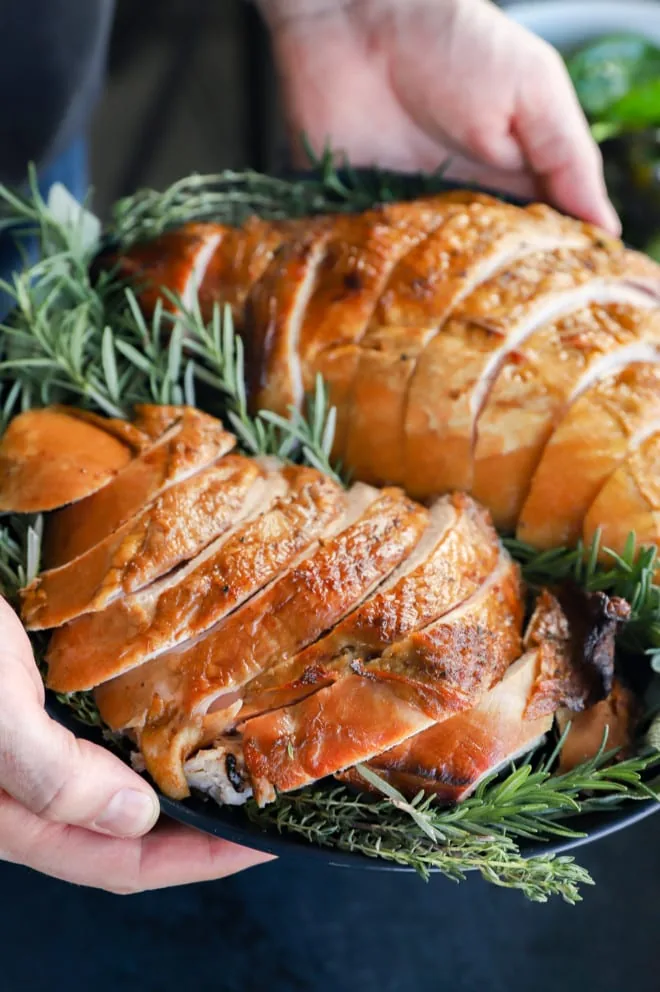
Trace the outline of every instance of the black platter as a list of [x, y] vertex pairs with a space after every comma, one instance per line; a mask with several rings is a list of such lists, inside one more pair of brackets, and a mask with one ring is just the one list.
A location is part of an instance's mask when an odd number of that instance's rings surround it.
[[[176, 801], [159, 794], [162, 813], [172, 819], [217, 837], [281, 857], [296, 858], [309, 857], [333, 867], [387, 871], [412, 871], [412, 869], [355, 852], [343, 852], [330, 847], [317, 846], [295, 835], [279, 832], [273, 828], [264, 830], [251, 822], [240, 808], [220, 807], [212, 801], [194, 796], [184, 801]], [[441, 175], [405, 175], [377, 170], [365, 169], [339, 173], [339, 179], [349, 187], [358, 187], [363, 195], [375, 202], [393, 198], [410, 199], [444, 190], [469, 189], [488, 194], [518, 205], [529, 202], [494, 190], [467, 183], [456, 183], [443, 179]], [[560, 838], [547, 842], [521, 840], [519, 847], [523, 856], [564, 853], [602, 838], [641, 821], [659, 809], [660, 803], [649, 799], [628, 802], [615, 810], [595, 812], [563, 820], [566, 825], [585, 835], [578, 838]], [[46, 708], [52, 717], [79, 737], [83, 737], [101, 746], [108, 746], [100, 729], [86, 727], [77, 720], [70, 709], [56, 699], [52, 693], [47, 693]], [[298, 179], [313, 178], [311, 173], [291, 173], [287, 178]], [[395, 197], [388, 196], [387, 191], [395, 189]]]

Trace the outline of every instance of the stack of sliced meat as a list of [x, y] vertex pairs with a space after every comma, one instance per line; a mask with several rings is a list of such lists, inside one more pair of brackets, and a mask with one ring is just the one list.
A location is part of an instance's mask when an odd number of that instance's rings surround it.
[[642, 543], [660, 544], [660, 491], [655, 483], [660, 463], [660, 267], [598, 231], [538, 205], [522, 209], [483, 195], [455, 192], [407, 203], [389, 204], [357, 216], [336, 216], [286, 222], [251, 221], [238, 230], [211, 224], [192, 224], [133, 250], [119, 261], [124, 273], [141, 288], [144, 308], [152, 307], [163, 284], [191, 302], [197, 292], [206, 317], [217, 300], [229, 303], [248, 350], [249, 385], [254, 405], [286, 414], [288, 406], [300, 407], [318, 372], [325, 378], [338, 413], [334, 456], [350, 469], [354, 478], [373, 485], [401, 485], [411, 497], [426, 501], [456, 490], [470, 493], [491, 511], [495, 525], [542, 549], [570, 544], [602, 528], [604, 544], [620, 552], [631, 529]]
[[241, 456], [220, 422], [191, 408], [138, 408], [134, 424], [119, 424], [60, 408], [28, 413], [14, 420], [0, 445], [0, 506], [14, 512], [49, 510], [44, 551], [45, 569], [22, 593], [22, 613], [29, 630], [54, 629], [47, 652], [49, 686], [61, 693], [94, 689], [102, 717], [111, 728], [133, 736], [148, 771], [167, 795], [184, 798], [194, 786], [227, 803], [240, 803], [253, 793], [260, 803], [333, 774], [360, 781], [356, 766], [366, 762], [410, 793], [422, 785], [451, 800], [465, 796], [485, 774], [544, 736], [563, 707], [591, 714], [584, 738], [573, 736], [573, 752], [598, 748], [610, 707], [595, 713], [588, 707], [612, 697], [614, 633], [626, 607], [601, 595], [586, 600], [575, 590], [564, 600], [548, 593], [541, 598], [523, 640], [524, 598], [518, 569], [499, 542], [486, 511], [464, 494], [441, 497], [426, 508], [395, 488], [376, 489], [359, 482], [347, 490], [314, 469]]

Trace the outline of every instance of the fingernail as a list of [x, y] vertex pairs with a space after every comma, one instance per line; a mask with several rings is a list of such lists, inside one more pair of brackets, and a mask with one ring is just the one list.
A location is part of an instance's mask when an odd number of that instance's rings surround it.
[[606, 228], [618, 238], [621, 234], [622, 229], [621, 225], [621, 221], [613, 205], [608, 202], [605, 212]]
[[121, 837], [130, 837], [140, 835], [148, 831], [155, 823], [159, 814], [159, 807], [155, 797], [142, 791], [125, 788], [116, 793], [105, 808], [91, 825], [100, 831]]

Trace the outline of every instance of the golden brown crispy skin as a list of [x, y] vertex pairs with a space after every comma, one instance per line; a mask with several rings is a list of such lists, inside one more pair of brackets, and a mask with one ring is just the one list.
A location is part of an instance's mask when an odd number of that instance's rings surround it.
[[[636, 360], [655, 360], [654, 350], [660, 342], [660, 317], [656, 307], [652, 310], [644, 309], [639, 299], [635, 304], [595, 304], [544, 326], [534, 333], [505, 360], [478, 419], [472, 494], [490, 508], [497, 526], [504, 532], [513, 532], [543, 450], [572, 398], [596, 377]], [[546, 519], [553, 517], [546, 502]]]
[[[660, 546], [660, 432], [653, 434], [627, 455], [624, 461], [608, 479], [589, 508], [584, 521], [583, 536], [585, 542], [589, 547], [599, 529], [601, 536], [601, 547], [622, 554], [629, 536], [633, 531], [638, 546]], [[600, 557], [604, 564], [611, 560], [603, 549]]]
[[581, 537], [584, 518], [601, 489], [623, 461], [640, 434], [654, 427], [660, 430], [660, 365], [635, 362], [616, 374], [604, 377], [573, 403], [546, 446], [533, 478], [531, 487], [518, 522], [517, 538], [540, 549], [575, 545]]
[[150, 505], [87, 552], [61, 567], [41, 573], [22, 593], [22, 617], [28, 629], [42, 629], [60, 626], [83, 614], [100, 610], [119, 596], [139, 589], [200, 552], [211, 540], [230, 526], [236, 514], [236, 501], [243, 496], [241, 481], [235, 486], [236, 476], [242, 476], [242, 469], [230, 455], [227, 465], [224, 460], [169, 488]]
[[[400, 563], [417, 543], [428, 523], [428, 513], [397, 490], [384, 490], [355, 524], [321, 545], [319, 549], [191, 648], [169, 657], [176, 670], [170, 674], [171, 696], [154, 699], [145, 729], [139, 733], [140, 747], [151, 774], [163, 782], [178, 778], [180, 788], [186, 790], [182, 762], [194, 745], [199, 746], [204, 737], [204, 717], [209, 705], [223, 694], [239, 688], [285, 655], [299, 651], [333, 626]], [[153, 683], [162, 694], [160, 680]], [[112, 718], [105, 707], [104, 718]]]
[[57, 567], [81, 555], [113, 533], [169, 487], [211, 464], [234, 447], [235, 439], [226, 432], [218, 420], [191, 408], [181, 407], [179, 420], [150, 447], [134, 459], [119, 472], [108, 486], [73, 507], [62, 509], [49, 521], [48, 551], [51, 567]]
[[15, 417], [0, 441], [0, 512], [34, 513], [52, 510], [81, 500], [106, 486], [132, 459], [135, 450], [126, 441], [109, 430], [101, 429], [93, 418], [79, 417], [65, 409], [51, 408], [29, 411]]
[[478, 591], [448, 615], [390, 646], [380, 657], [366, 663], [364, 670], [371, 676], [390, 681], [397, 685], [397, 691], [436, 719], [445, 718], [452, 709], [464, 709], [466, 700], [471, 700], [497, 682], [511, 662], [520, 655], [524, 611], [521, 580], [518, 567], [502, 549], [498, 565]]
[[[409, 739], [397, 747], [382, 753], [369, 762], [369, 767], [405, 795], [413, 799], [421, 790], [436, 796], [444, 802], [459, 802], [473, 792], [482, 778], [535, 745], [552, 728], [553, 718], [551, 713], [531, 720], [524, 717], [530, 692], [538, 671], [539, 651], [535, 649], [525, 654], [508, 669], [503, 678], [473, 707], [433, 726]], [[357, 769], [349, 769], [337, 777], [363, 791], [371, 791], [371, 787]]]
[[300, 229], [308, 225], [309, 221], [284, 220], [280, 221], [265, 221], [253, 216], [240, 228], [229, 229], [210, 258], [201, 282], [198, 295], [202, 315], [208, 322], [212, 317], [215, 304], [229, 304], [239, 327], [243, 324], [245, 304], [250, 288], [259, 281], [277, 250], [286, 239], [296, 237]]
[[[228, 556], [236, 574], [250, 546], [244, 547], [255, 524], [240, 524], [245, 515], [269, 509], [271, 485], [255, 463], [239, 456], [228, 456], [218, 466], [193, 478], [200, 485], [187, 487], [192, 510], [186, 514], [183, 498], [172, 501], [176, 488], [169, 490], [139, 524], [145, 540], [130, 564], [114, 581], [123, 591], [135, 586], [139, 591], [113, 599], [105, 608], [78, 617], [54, 632], [48, 647], [49, 684], [61, 691], [78, 691], [70, 686], [90, 688], [142, 663], [145, 659], [203, 631], [233, 605], [244, 591], [228, 585], [229, 573], [222, 567]], [[260, 523], [264, 569], [268, 561], [268, 540], [282, 539], [282, 555], [287, 542], [283, 522], [278, 532], [277, 521], [265, 514]], [[173, 559], [183, 555], [187, 561], [186, 568], [171, 569]], [[266, 517], [271, 521], [272, 537], [264, 531]], [[201, 489], [201, 479], [206, 476], [210, 485]], [[287, 488], [275, 488], [273, 499]], [[160, 581], [150, 581], [161, 575]]]
[[[332, 523], [340, 518], [345, 500], [340, 490], [318, 485], [315, 475], [305, 468], [291, 467], [282, 471], [290, 488], [255, 518], [233, 529], [226, 538], [214, 543], [218, 550], [209, 554], [205, 551], [196, 569], [193, 561], [184, 579], [160, 591], [149, 586], [142, 594], [119, 600], [102, 612], [82, 617], [54, 635], [48, 650], [49, 683], [61, 681], [63, 671], [72, 672], [90, 688], [141, 665], [148, 659], [202, 634], [293, 564], [304, 550], [314, 545]], [[228, 493], [228, 513], [233, 521], [237, 519], [237, 505], [231, 506]]]
[[470, 491], [474, 484], [474, 447], [480, 414], [502, 361], [539, 327], [590, 302], [615, 298], [624, 301], [636, 292], [641, 300], [646, 294], [628, 286], [627, 280], [657, 277], [657, 267], [621, 247], [606, 245], [602, 247], [592, 245], [584, 249], [560, 249], [528, 256], [484, 283], [456, 307], [438, 334], [433, 337], [417, 361], [408, 394], [405, 425], [406, 447], [405, 473], [407, 490], [416, 498], [426, 498], [433, 493], [454, 489]]
[[139, 404], [134, 407], [134, 425], [144, 433], [153, 441], [157, 440], [171, 427], [181, 419], [182, 407], [173, 405]]
[[315, 287], [317, 272], [329, 234], [327, 226], [320, 223], [296, 238], [284, 244], [274, 255], [263, 275], [254, 285], [247, 299], [243, 337], [246, 344], [246, 369], [248, 391], [255, 409], [268, 409], [286, 417], [290, 405], [298, 409], [302, 406], [302, 382], [298, 346], [301, 326], [308, 301]]
[[240, 715], [241, 720], [248, 719], [260, 712], [293, 703], [316, 689], [357, 660], [365, 661], [383, 652], [387, 647], [416, 630], [426, 626], [470, 596], [494, 569], [499, 553], [498, 539], [487, 516], [468, 496], [457, 494], [439, 501], [431, 511], [431, 525], [410, 558], [378, 589], [324, 637], [299, 654], [266, 671], [247, 687]]
[[[408, 392], [418, 359], [456, 305], [495, 271], [532, 252], [588, 243], [583, 227], [567, 222], [555, 215], [534, 219], [525, 211], [487, 197], [477, 197], [449, 202], [435, 230], [398, 263], [382, 295], [355, 359], [351, 386], [347, 393], [349, 432], [344, 457], [358, 478], [378, 484], [389, 481], [407, 483], [405, 476], [405, 424]], [[338, 363], [344, 377], [349, 356], [343, 355]], [[424, 495], [435, 495], [437, 490]]]
[[152, 240], [137, 244], [120, 256], [112, 255], [103, 261], [106, 268], [116, 267], [119, 277], [130, 281], [138, 297], [141, 307], [148, 313], [152, 312], [159, 300], [167, 309], [171, 309], [171, 303], [162, 293], [163, 286], [179, 297], [183, 297], [189, 284], [196, 260], [207, 244], [224, 240], [231, 232], [231, 228], [211, 223], [189, 223], [175, 230], [169, 231]]
[[275, 797], [275, 791], [288, 791], [370, 759], [441, 720], [466, 708], [496, 681], [520, 652], [520, 631], [523, 610], [517, 568], [503, 552], [498, 569], [473, 597], [438, 623], [399, 642], [376, 661], [370, 662], [297, 704], [259, 716], [241, 725], [243, 752], [257, 801], [262, 804]]

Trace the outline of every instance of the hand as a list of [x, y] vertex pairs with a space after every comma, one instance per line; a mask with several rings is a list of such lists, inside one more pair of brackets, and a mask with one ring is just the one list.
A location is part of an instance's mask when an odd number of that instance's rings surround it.
[[0, 857], [65, 880], [118, 893], [126, 893], [221, 878], [271, 858], [171, 823], [155, 828], [159, 810], [157, 796], [147, 783], [110, 752], [77, 738], [49, 718], [44, 709], [44, 689], [32, 655], [30, 643], [17, 617], [4, 600], [0, 604]]
[[297, 143], [297, 160], [301, 162], [299, 135], [304, 132], [317, 153], [327, 142], [355, 165], [378, 165], [407, 171], [435, 169], [451, 156], [447, 177], [483, 184], [519, 195], [549, 199], [559, 208], [618, 234], [620, 226], [605, 189], [600, 153], [591, 136], [559, 53], [515, 23], [486, 0], [260, 0], [271, 27], [289, 126]]

